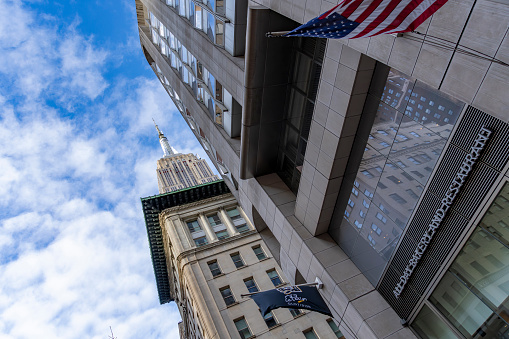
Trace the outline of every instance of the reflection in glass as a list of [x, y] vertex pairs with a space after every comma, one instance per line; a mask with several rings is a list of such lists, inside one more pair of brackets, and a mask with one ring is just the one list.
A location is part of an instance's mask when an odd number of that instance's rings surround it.
[[212, 13], [207, 12], [207, 22], [206, 29], [207, 29], [206, 33], [211, 41], [214, 42], [215, 42], [214, 37], [215, 39], [215, 19]]
[[434, 313], [430, 309], [427, 305], [424, 305], [412, 325], [420, 337], [427, 339], [456, 339], [457, 337], [451, 329]]
[[507, 338], [509, 334], [509, 264], [509, 248], [508, 244], [509, 234], [505, 225], [509, 218], [509, 184], [506, 184], [490, 207], [473, 234], [468, 240], [431, 296], [430, 301], [464, 336], [476, 338]]

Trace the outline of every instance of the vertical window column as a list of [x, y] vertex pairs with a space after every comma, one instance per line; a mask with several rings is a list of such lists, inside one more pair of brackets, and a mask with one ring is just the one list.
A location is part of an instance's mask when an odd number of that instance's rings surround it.
[[202, 224], [202, 226], [208, 238], [211, 239], [211, 243], [213, 242], [217, 242], [218, 240], [217, 236], [212, 228], [208, 222], [207, 218], [202, 214], [200, 212], [199, 216], [200, 224]]
[[221, 207], [219, 215], [222, 221], [223, 221], [227, 228], [230, 234], [232, 234], [232, 236], [240, 234], [240, 233], [237, 229], [233, 224], [227, 214], [223, 207], [222, 209]]
[[172, 221], [175, 226], [175, 228], [180, 228], [183, 232], [185, 235], [186, 240], [182, 239], [181, 239], [184, 249], [188, 249], [196, 245], [193, 238], [186, 225], [187, 224], [177, 217], [172, 217]]
[[183, 245], [184, 239], [180, 239], [177, 232], [175, 228], [181, 225], [178, 223], [178, 219], [174, 220], [165, 218], [164, 223], [164, 227], [166, 230], [169, 236], [170, 243], [175, 249], [178, 253], [182, 252], [184, 250]]

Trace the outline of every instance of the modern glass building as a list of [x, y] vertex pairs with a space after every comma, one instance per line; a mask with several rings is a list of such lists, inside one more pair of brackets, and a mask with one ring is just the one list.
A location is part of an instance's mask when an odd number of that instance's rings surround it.
[[215, 165], [257, 231], [263, 231], [265, 242], [291, 283], [313, 282], [317, 276], [324, 284], [321, 294], [328, 302], [339, 330], [348, 338], [474, 338], [507, 336], [507, 261], [503, 253], [508, 249], [503, 212], [509, 178], [509, 95], [509, 57], [507, 37], [509, 6], [504, 0], [450, 1], [412, 33], [340, 41], [314, 38], [266, 38], [266, 32], [290, 30], [331, 8], [337, 1], [243, 1], [225, 0], [221, 2], [136, 0], [142, 51], [166, 90]]

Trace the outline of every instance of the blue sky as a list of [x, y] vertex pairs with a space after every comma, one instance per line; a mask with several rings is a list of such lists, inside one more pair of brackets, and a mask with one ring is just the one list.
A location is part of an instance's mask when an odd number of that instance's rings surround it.
[[155, 163], [162, 153], [152, 121], [153, 116], [172, 144], [179, 152], [205, 154], [143, 57], [140, 46], [133, 0], [103, 1], [0, 1], [0, 81], [0, 338], [108, 338], [110, 325], [118, 338], [177, 338], [180, 317], [174, 303], [159, 306], [139, 197], [157, 194]]

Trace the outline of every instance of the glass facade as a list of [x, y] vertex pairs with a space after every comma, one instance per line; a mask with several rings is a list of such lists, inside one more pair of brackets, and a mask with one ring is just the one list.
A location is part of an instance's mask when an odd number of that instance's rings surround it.
[[319, 79], [325, 47], [325, 39], [301, 38], [295, 40], [293, 54], [291, 75], [287, 89], [285, 109], [285, 123], [279, 144], [278, 161], [278, 174], [287, 185], [297, 194], [308, 139]]
[[356, 176], [350, 176], [348, 183], [352, 183], [350, 195], [340, 228], [339, 243], [372, 284], [376, 286], [387, 264], [437, 162], [451, 132], [463, 108], [463, 104], [393, 69], [388, 70], [377, 65], [364, 109], [363, 119], [374, 119], [369, 133], [358, 133], [354, 148], [364, 151]]
[[422, 338], [457, 338], [452, 329], [466, 338], [509, 338], [509, 332], [509, 183], [505, 185], [436, 288], [412, 325]]

